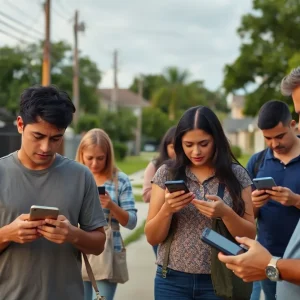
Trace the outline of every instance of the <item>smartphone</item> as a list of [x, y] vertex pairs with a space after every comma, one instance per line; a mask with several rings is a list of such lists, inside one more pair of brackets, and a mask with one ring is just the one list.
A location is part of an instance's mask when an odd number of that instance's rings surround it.
[[225, 254], [230, 255], [236, 255], [241, 254], [247, 251], [248, 249], [244, 245], [240, 245], [240, 246], [229, 240], [223, 236], [209, 228], [205, 228], [200, 238], [203, 242], [220, 251]]
[[105, 190], [106, 192], [105, 187], [106, 186], [98, 186], [98, 191], [99, 195], [105, 195]]
[[255, 184], [256, 189], [261, 190], [272, 190], [272, 187], [276, 186], [276, 184], [273, 178], [271, 177], [262, 177], [260, 178], [254, 178], [253, 180], [254, 186]]
[[170, 193], [172, 193], [178, 191], [185, 191], [185, 193], [189, 193], [189, 190], [186, 184], [183, 180], [176, 180], [174, 181], [167, 181], [166, 180], [165, 185]]
[[32, 221], [48, 219], [54, 219], [56, 220], [59, 214], [59, 209], [56, 207], [52, 207], [44, 206], [32, 205], [30, 211], [30, 215], [29, 220]]

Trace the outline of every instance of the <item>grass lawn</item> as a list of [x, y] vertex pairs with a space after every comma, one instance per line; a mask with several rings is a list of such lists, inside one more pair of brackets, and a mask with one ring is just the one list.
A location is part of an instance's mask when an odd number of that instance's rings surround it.
[[136, 202], [143, 202], [142, 195], [139, 194], [135, 194], [134, 197]]
[[152, 153], [141, 153], [141, 155], [139, 156], [130, 156], [126, 157], [123, 161], [117, 161], [117, 166], [120, 170], [128, 175], [132, 174], [138, 171], [145, 169], [149, 162], [154, 156], [156, 154]]
[[125, 246], [129, 246], [127, 245], [133, 242], [136, 241], [141, 238], [144, 234], [145, 220], [141, 225], [134, 230], [127, 238], [125, 238], [124, 242]]
[[132, 184], [132, 187], [142, 189], [143, 188], [143, 184]]
[[252, 155], [245, 154], [243, 155], [242, 156], [242, 157], [237, 160], [240, 162], [245, 168], [247, 164], [251, 156]]

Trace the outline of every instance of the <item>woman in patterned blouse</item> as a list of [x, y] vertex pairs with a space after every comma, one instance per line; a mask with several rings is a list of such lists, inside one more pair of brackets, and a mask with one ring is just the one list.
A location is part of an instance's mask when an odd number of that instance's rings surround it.
[[[119, 229], [119, 224], [129, 229], [134, 229], [137, 222], [137, 218], [134, 198], [130, 181], [127, 175], [117, 169], [115, 165], [115, 161], [112, 143], [108, 135], [102, 129], [92, 129], [85, 134], [81, 141], [76, 154], [76, 160], [85, 165], [90, 169], [98, 186], [105, 186], [105, 195], [99, 195], [99, 199], [108, 222], [108, 217], [111, 211], [113, 216], [111, 221], [112, 223], [113, 235], [114, 251], [121, 251], [122, 245], [121, 235]], [[107, 300], [112, 300], [116, 290], [117, 284], [108, 280], [97, 280], [97, 276], [102, 277], [101, 270], [101, 266], [92, 266], [92, 267], [101, 295], [105, 296]], [[96, 298], [90, 281], [84, 281], [85, 300], [91, 300]], [[118, 197], [116, 196], [115, 183], [116, 179], [118, 182]]]
[[[215, 295], [211, 279], [211, 248], [199, 239], [205, 227], [211, 227], [213, 218], [221, 218], [232, 236], [246, 236], [254, 239], [256, 233], [251, 196], [251, 181], [246, 170], [234, 158], [220, 122], [212, 110], [206, 107], [198, 106], [187, 110], [183, 115], [178, 124], [175, 135], [175, 147], [176, 159], [165, 164], [159, 168], [154, 177], [148, 216], [145, 229], [148, 242], [152, 245], [159, 244], [157, 263], [157, 271], [155, 281], [155, 300], [176, 299], [184, 300], [201, 299], [220, 299]], [[164, 182], [171, 179], [184, 179], [191, 193], [186, 194], [182, 191], [170, 193], [166, 190]], [[163, 262], [166, 256], [166, 239], [171, 228], [174, 234], [168, 258], [168, 266], [166, 274], [162, 270]], [[220, 181], [226, 185], [223, 200], [216, 196]]]

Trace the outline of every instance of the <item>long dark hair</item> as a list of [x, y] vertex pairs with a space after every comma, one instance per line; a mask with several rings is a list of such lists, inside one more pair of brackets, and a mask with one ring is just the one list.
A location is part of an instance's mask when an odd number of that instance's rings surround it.
[[225, 184], [233, 201], [233, 209], [238, 215], [243, 216], [245, 212], [245, 204], [241, 196], [242, 192], [242, 187], [239, 181], [235, 175], [232, 168], [232, 163], [240, 164], [234, 156], [231, 150], [230, 145], [226, 137], [220, 122], [214, 112], [210, 109], [204, 106], [197, 106], [189, 109], [184, 113], [179, 122], [175, 134], [174, 147], [176, 155], [176, 159], [168, 162], [172, 176], [176, 179], [186, 179], [185, 170], [187, 166], [191, 165], [191, 162], [185, 154], [182, 145], [182, 136], [189, 131], [196, 129], [201, 129], [213, 137], [214, 143], [214, 152], [212, 160], [212, 163], [215, 170], [215, 175], [221, 183]]
[[170, 144], [174, 144], [174, 139], [176, 128], [176, 126], [172, 126], [172, 127], [168, 129], [168, 130], [163, 137], [159, 146], [159, 152], [158, 156], [155, 161], [155, 166], [157, 170], [163, 163], [164, 163], [171, 158], [168, 155], [167, 146]]

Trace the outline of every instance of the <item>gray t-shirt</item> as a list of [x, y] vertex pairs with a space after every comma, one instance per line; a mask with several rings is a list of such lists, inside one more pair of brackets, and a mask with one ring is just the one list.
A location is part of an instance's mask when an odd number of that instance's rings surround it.
[[[300, 286], [298, 285], [293, 284], [286, 281], [281, 281], [277, 283], [277, 300], [282, 300], [286, 299], [291, 300], [299, 300], [300, 298]], [[300, 259], [300, 222], [299, 220], [297, 227], [296, 227], [285, 252], [283, 258], [292, 259]]]
[[[96, 184], [92, 175], [86, 167], [65, 157], [58, 155], [53, 163], [48, 169], [35, 171], [26, 168], [19, 162], [16, 152], [0, 159], [0, 228], [15, 220], [18, 216], [29, 212], [32, 205], [41, 205], [58, 207], [61, 214], [67, 218], [72, 225], [81, 227], [84, 231], [91, 231], [107, 225], [99, 200]], [[57, 300], [64, 299], [83, 300], [83, 284], [81, 274], [81, 252], [70, 243], [59, 245], [42, 238], [33, 242], [22, 244], [12, 243], [0, 253], [0, 298], [8, 300], [24, 299]]]

